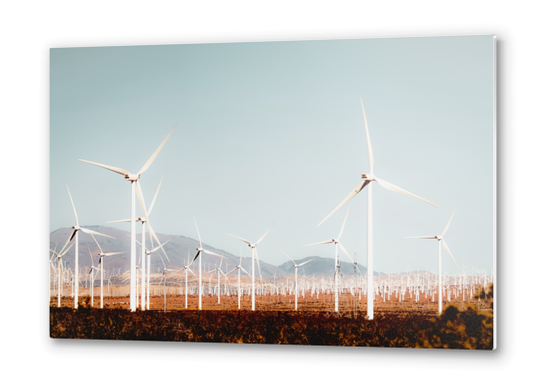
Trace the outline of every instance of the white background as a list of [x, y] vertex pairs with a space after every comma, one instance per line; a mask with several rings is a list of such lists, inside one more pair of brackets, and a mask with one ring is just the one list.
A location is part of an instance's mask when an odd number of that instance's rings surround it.
[[[540, 125], [540, 5], [536, 2], [460, 1], [448, 2], [422, 1], [382, 1], [378, 2], [346, 1], [203, 1], [190, 3], [160, 1], [95, 1], [89, 3], [62, 1], [2, 3], [0, 7], [0, 128], [2, 228], [2, 311], [1, 322], [4, 377], [7, 381], [27, 382], [32, 379], [89, 382], [98, 380], [143, 381], [161, 379], [239, 382], [274, 382], [281, 379], [317, 382], [382, 380], [431, 381], [446, 382], [483, 380], [496, 381], [525, 378], [537, 368], [539, 307], [536, 274], [541, 268], [540, 247], [535, 246], [540, 236], [539, 166], [542, 162], [539, 145], [542, 133]], [[53, 47], [345, 38], [478, 34], [492, 34], [498, 36], [499, 88], [499, 220], [498, 237], [499, 311], [498, 349], [492, 352], [440, 351], [236, 345], [84, 341], [53, 341], [48, 338], [47, 277], [46, 253], [49, 232], [48, 103], [48, 49]]]

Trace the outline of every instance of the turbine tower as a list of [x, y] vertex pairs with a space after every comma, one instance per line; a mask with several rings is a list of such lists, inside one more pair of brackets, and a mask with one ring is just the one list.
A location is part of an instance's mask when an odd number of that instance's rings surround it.
[[[136, 296], [137, 294], [135, 286], [136, 272], [136, 234], [135, 223], [136, 217], [135, 209], [136, 205], [135, 201], [136, 189], [141, 204], [142, 198], [140, 195], [142, 195], [139, 183], [140, 176], [148, 169], [157, 156], [175, 128], [176, 124], [175, 125], [158, 148], [144, 165], [137, 174], [133, 174], [126, 170], [89, 161], [80, 159], [82, 161], [104, 168], [117, 173], [123, 175], [125, 179], [131, 182], [131, 244], [130, 295], [130, 310], [135, 312], [137, 303]], [[155, 238], [159, 245], [160, 243], [153, 230], [152, 229], [145, 211], [145, 217], [149, 230], [150, 236]]]
[[422, 198], [392, 184], [380, 178], [376, 177], [373, 171], [373, 154], [369, 134], [365, 112], [362, 100], [361, 103], [363, 113], [367, 142], [370, 173], [365, 173], [361, 174], [362, 182], [358, 184], [336, 208], [323, 220], [318, 225], [318, 226], [328, 219], [334, 213], [356, 195], [361, 192], [363, 188], [367, 187], [367, 200], [368, 198], [367, 209], [367, 319], [372, 320], [374, 316], [373, 313], [373, 242], [372, 209], [372, 182], [375, 181], [384, 188], [416, 198], [438, 208], [438, 206]]
[[449, 254], [457, 268], [459, 268], [451, 252], [443, 238], [444, 235], [447, 231], [454, 215], [456, 210], [454, 210], [444, 230], [441, 235], [429, 236], [420, 236], [408, 237], [406, 238], [423, 239], [436, 239], [438, 242], [438, 298], [439, 302], [438, 311], [438, 315], [442, 315], [442, 285], [441, 262], [441, 243]]

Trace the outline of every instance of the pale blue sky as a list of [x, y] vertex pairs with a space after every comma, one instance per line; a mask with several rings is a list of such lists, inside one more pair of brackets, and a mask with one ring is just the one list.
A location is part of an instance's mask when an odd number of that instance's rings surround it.
[[[349, 205], [350, 213], [342, 239], [347, 250], [365, 266], [367, 193], [363, 191], [317, 229], [316, 225], [361, 181], [360, 174], [369, 170], [360, 98], [364, 100], [374, 154], [376, 175], [436, 204], [441, 209], [373, 185], [375, 271], [437, 270], [437, 241], [403, 239], [407, 236], [441, 234], [456, 204], [458, 209], [445, 238], [460, 267], [490, 270], [493, 264], [493, 36], [484, 36], [379, 39], [51, 49], [51, 231], [75, 224], [66, 186], [70, 187], [82, 225], [104, 225], [106, 221], [130, 217], [130, 184], [120, 175], [76, 160], [85, 159], [138, 172], [176, 122], [178, 126], [156, 160], [140, 180], [148, 205], [163, 174], [164, 181], [150, 221], [156, 232], [197, 237], [192, 217], [196, 217], [204, 242], [238, 255], [242, 242], [225, 235], [229, 233], [255, 241], [275, 222], [273, 229], [258, 248], [261, 260], [277, 265], [287, 260], [281, 249], [296, 259], [311, 255], [333, 257], [333, 246], [302, 247], [337, 235]], [[443, 270], [456, 273], [450, 258], [443, 253]], [[116, 227], [129, 230], [125, 223]]]

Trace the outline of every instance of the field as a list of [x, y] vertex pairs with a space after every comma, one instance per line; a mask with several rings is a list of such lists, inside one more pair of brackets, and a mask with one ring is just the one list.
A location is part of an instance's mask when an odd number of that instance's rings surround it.
[[333, 304], [332, 295], [306, 296], [299, 298], [298, 311], [293, 310], [294, 296], [257, 295], [255, 312], [250, 311], [250, 295], [243, 296], [241, 310], [237, 310], [237, 296], [222, 296], [220, 305], [216, 296], [204, 295], [201, 311], [197, 310], [199, 296], [189, 295], [188, 310], [184, 309], [185, 295], [171, 294], [166, 297], [167, 312], [164, 312], [164, 297], [156, 295], [151, 296], [151, 310], [130, 312], [128, 308], [129, 296], [104, 296], [104, 309], [99, 309], [99, 295], [94, 296], [94, 307], [90, 307], [90, 297], [80, 296], [80, 308], [73, 311], [73, 300], [69, 296], [62, 299], [62, 308], [56, 308], [56, 298], [52, 296], [50, 312], [51, 337], [60, 338], [180, 341], [287, 344], [429, 348], [493, 349], [493, 333], [492, 286], [487, 295], [479, 290], [476, 296], [464, 302], [458, 297], [445, 304], [445, 309], [441, 317], [437, 316], [437, 302], [422, 294], [417, 302], [409, 297], [400, 303], [396, 297], [384, 302], [382, 297], [376, 297], [374, 321], [365, 320], [365, 303], [350, 294], [342, 294], [339, 313], [332, 312]]

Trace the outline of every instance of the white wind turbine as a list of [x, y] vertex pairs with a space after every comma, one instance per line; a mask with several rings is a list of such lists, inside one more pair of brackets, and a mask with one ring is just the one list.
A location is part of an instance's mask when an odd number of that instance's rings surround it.
[[100, 284], [101, 282], [100, 293], [100, 308], [103, 309], [103, 282], [104, 278], [103, 274], [104, 272], [104, 268], [103, 257], [116, 255], [124, 253], [125, 252], [114, 252], [104, 253], [96, 239], [92, 234], [92, 236], [97, 245], [99, 249], [99, 252], [98, 256], [100, 257], [98, 267], [99, 269], [101, 264]]
[[242, 266], [242, 252], [241, 250], [241, 255], [239, 260], [239, 264], [230, 271], [226, 273], [228, 274], [235, 271], [236, 269], [238, 272], [238, 291], [237, 289], [238, 297], [238, 308], [240, 311], [241, 307], [241, 270], [250, 276], [250, 275]]
[[[190, 265], [195, 262], [195, 261], [202, 253], [206, 253], [212, 255], [222, 258], [224, 257], [213, 252], [206, 250], [202, 248], [202, 243], [201, 238], [197, 224], [195, 220], [194, 218], [194, 220], [198, 235], [200, 246], [200, 247], [196, 249], [196, 253], [193, 259], [189, 265]], [[199, 287], [198, 291], [199, 297], [199, 305], [198, 307], [200, 311], [202, 308], [202, 257], [200, 257], [199, 260]]]
[[361, 101], [365, 127], [367, 142], [370, 172], [361, 174], [362, 182], [358, 184], [336, 208], [323, 220], [317, 225], [319, 226], [325, 221], [334, 213], [362, 190], [363, 188], [367, 187], [368, 208], [367, 211], [367, 318], [372, 321], [373, 317], [373, 239], [372, 216], [372, 182], [375, 181], [383, 187], [392, 191], [404, 194], [415, 198], [425, 202], [438, 208], [436, 205], [424, 199], [375, 176], [373, 172], [373, 155], [363, 102]]
[[[141, 259], [142, 257], [141, 268], [141, 309], [143, 310], [150, 308], [145, 304], [146, 298], [146, 290], [145, 277], [147, 273], [146, 269], [146, 263], [148, 268], [148, 273], [150, 276], [150, 256], [145, 260], [146, 249], [145, 246], [145, 226], [146, 222], [145, 217], [138, 217], [135, 222], [141, 222], [142, 226], [141, 240], [142, 250]], [[150, 215], [154, 206], [160, 187], [162, 183], [163, 177], [162, 177], [148, 211], [146, 215]], [[120, 220], [110, 221], [107, 223], [131, 222], [131, 219]], [[147, 277], [147, 284], [150, 278]], [[151, 238], [151, 244], [152, 242], [152, 236]], [[138, 295], [137, 291], [135, 295]], [[148, 295], [147, 298], [148, 301]]]
[[442, 285], [441, 262], [441, 243], [449, 254], [457, 268], [459, 271], [459, 268], [451, 252], [443, 238], [444, 235], [447, 231], [454, 215], [456, 210], [454, 210], [444, 230], [441, 235], [427, 236], [420, 236], [408, 237], [406, 238], [423, 239], [436, 239], [438, 242], [438, 298], [439, 302], [438, 313], [440, 316], [442, 313]]
[[[135, 312], [136, 308], [136, 274], [136, 231], [135, 226], [136, 214], [135, 209], [136, 205], [135, 200], [136, 191], [141, 204], [142, 202], [142, 196], [141, 189], [139, 185], [139, 178], [150, 166], [157, 156], [175, 128], [176, 124], [158, 148], [144, 165], [137, 174], [133, 174], [126, 170], [119, 168], [105, 165], [80, 159], [80, 160], [109, 170], [123, 175], [125, 179], [131, 182], [131, 240], [131, 252], [130, 297], [130, 310]], [[160, 245], [160, 243], [152, 229], [146, 213], [145, 211], [145, 217], [151, 238], [153, 236]]]
[[91, 260], [91, 265], [89, 273], [91, 276], [91, 304], [92, 308], [94, 304], [93, 298], [94, 294], [94, 286], [95, 276], [94, 272], [96, 271], [97, 273], [98, 269], [98, 268], [94, 266], [93, 261], [92, 254], [89, 247], [89, 253]]
[[319, 245], [324, 244], [328, 244], [332, 243], [335, 244], [335, 263], [334, 282], [335, 288], [334, 286], [335, 296], [335, 312], [339, 312], [339, 274], [340, 264], [339, 260], [338, 247], [340, 247], [343, 252], [353, 261], [348, 253], [340, 241], [340, 237], [341, 237], [344, 230], [346, 221], [349, 213], [349, 208], [342, 225], [341, 230], [337, 238], [316, 243], [307, 245], [308, 246]]
[[217, 278], [218, 284], [218, 304], [220, 304], [220, 274], [222, 273], [226, 278], [227, 280], [226, 274], [221, 270], [221, 266], [223, 261], [223, 257], [220, 261], [220, 265], [218, 267], [211, 271], [208, 272], [211, 273], [216, 271], [218, 276]]
[[249, 241], [239, 237], [233, 235], [229, 235], [242, 241], [248, 244], [249, 247], [252, 248], [252, 287], [251, 291], [252, 301], [252, 310], [255, 311], [255, 268], [254, 261], [256, 256], [257, 263], [261, 281], [261, 274], [259, 262], [256, 247], [263, 239], [268, 233], [271, 229], [274, 223], [265, 234], [254, 244]]
[[[145, 264], [145, 254], [147, 257], [148, 270], [147, 273], [147, 284], [146, 295], [147, 293], [146, 302], [146, 310], [150, 309], [150, 277], [151, 273], [150, 262], [150, 258], [151, 254], [161, 249], [163, 250], [163, 246], [167, 244], [171, 239], [170, 239], [165, 242], [150, 250], [144, 247], [142, 243], [136, 240], [137, 243], [142, 246], [143, 250], [144, 250], [143, 254], [142, 259], [143, 260], [141, 264]], [[137, 301], [138, 292], [136, 292], [136, 305], [138, 300]], [[141, 307], [143, 310], [143, 298], [141, 302], [142, 303]], [[142, 285], [144, 285], [144, 280], [142, 277]], [[164, 255], [167, 257], [164, 251]], [[143, 291], [142, 294], [143, 296]]]
[[304, 262], [300, 264], [296, 264], [296, 262], [287, 254], [283, 251], [282, 251], [293, 263], [293, 264], [295, 271], [295, 309], [297, 312], [298, 302], [298, 285], [297, 281], [298, 267], [300, 267], [308, 263], [313, 260], [314, 260], [314, 258]]
[[93, 234], [110, 238], [114, 239], [114, 237], [99, 233], [98, 232], [83, 228], [79, 226], [78, 218], [71, 194], [67, 186], [71, 202], [73, 208], [76, 221], [76, 225], [72, 227], [72, 232], [70, 237], [66, 243], [63, 248], [59, 253], [61, 253], [71, 240], [75, 237], [75, 279], [74, 277], [75, 285], [75, 289], [74, 308], [77, 309], [78, 307], [79, 277], [79, 273], [78, 256], [79, 255], [78, 248], [78, 236], [79, 230], [85, 233], [89, 234]]
[[[193, 263], [188, 263], [189, 253], [188, 255], [187, 262], [180, 270], [180, 271], [185, 270], [185, 308], [187, 308], [187, 303], [188, 303], [187, 299], [188, 291], [187, 289], [188, 285], [188, 272], [193, 273], [191, 274], [195, 276], [194, 277], [198, 278], [196, 274], [190, 269], [190, 265]], [[188, 253], [190, 252], [188, 249]]]
[[58, 282], [57, 291], [57, 297], [58, 301], [57, 306], [60, 307], [61, 305], [61, 298], [60, 300], [61, 292], [61, 285], [63, 268], [62, 263], [62, 257], [70, 250], [74, 243], [72, 243], [69, 247], [62, 252], [62, 251], [57, 253], [56, 251], [50, 250], [56, 255], [58, 264], [57, 271], [57, 284]]

